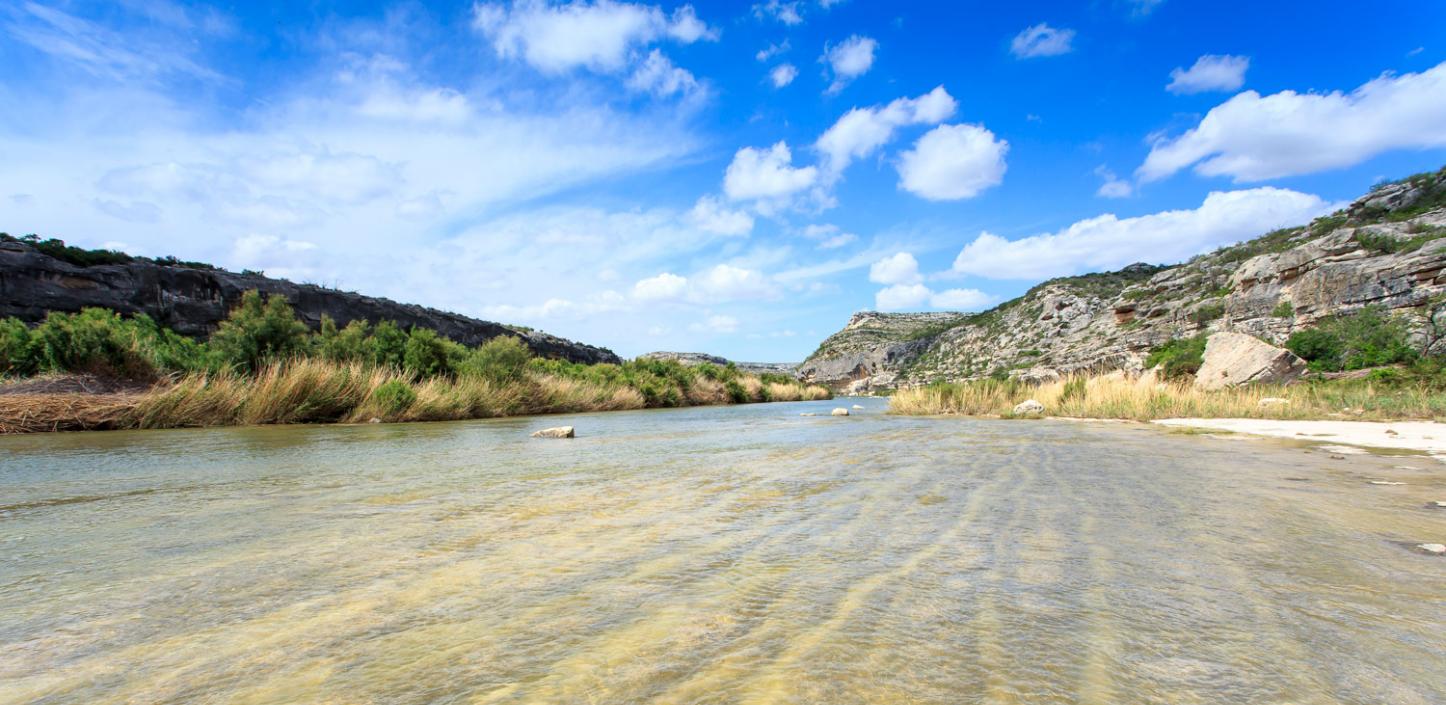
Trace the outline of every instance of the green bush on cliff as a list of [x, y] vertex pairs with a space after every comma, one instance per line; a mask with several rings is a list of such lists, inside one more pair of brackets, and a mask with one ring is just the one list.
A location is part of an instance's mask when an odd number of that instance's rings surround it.
[[1202, 334], [1189, 338], [1182, 338], [1171, 340], [1153, 350], [1144, 362], [1147, 369], [1159, 366], [1161, 376], [1166, 379], [1177, 379], [1197, 373], [1203, 362], [1203, 356], [1206, 343], [1206, 336]]
[[1361, 369], [1414, 361], [1420, 356], [1412, 346], [1406, 321], [1391, 315], [1378, 306], [1370, 306], [1353, 313], [1324, 319], [1314, 328], [1299, 331], [1291, 335], [1285, 347], [1308, 362], [1311, 370], [1325, 372]]

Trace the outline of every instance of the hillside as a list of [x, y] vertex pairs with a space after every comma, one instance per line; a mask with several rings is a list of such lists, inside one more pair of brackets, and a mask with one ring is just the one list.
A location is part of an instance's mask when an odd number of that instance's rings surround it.
[[1169, 340], [1222, 330], [1245, 332], [1279, 345], [1295, 330], [1311, 326], [1320, 319], [1374, 305], [1394, 310], [1413, 309], [1446, 290], [1446, 169], [1379, 186], [1345, 209], [1304, 226], [1275, 231], [1171, 267], [1134, 264], [1119, 271], [1053, 279], [1037, 285], [1022, 296], [979, 314], [859, 312], [842, 330], [826, 339], [799, 369], [803, 379], [853, 391], [869, 391], [1002, 375], [1042, 380], [1076, 370], [1140, 369], [1148, 352]]
[[476, 319], [449, 312], [333, 289], [270, 278], [255, 272], [234, 273], [204, 264], [165, 259], [155, 260], [114, 252], [67, 247], [61, 241], [6, 237], [0, 237], [0, 319], [12, 316], [31, 324], [41, 321], [50, 311], [75, 312], [86, 307], [104, 307], [127, 315], [143, 313], [183, 335], [202, 339], [209, 335], [248, 289], [285, 296], [302, 322], [315, 331], [325, 315], [341, 326], [359, 318], [374, 324], [387, 319], [406, 329], [423, 327], [469, 347], [503, 335], [517, 336], [538, 356], [582, 363], [621, 362], [617, 355], [607, 349], [573, 342], [549, 334]]

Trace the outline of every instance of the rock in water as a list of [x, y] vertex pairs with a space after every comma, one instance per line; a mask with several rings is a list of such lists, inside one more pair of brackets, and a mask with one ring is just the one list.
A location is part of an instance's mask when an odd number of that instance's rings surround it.
[[1033, 399], [1029, 399], [1015, 406], [1012, 414], [1018, 416], [1043, 414], [1045, 409], [1042, 403]]
[[562, 426], [539, 430], [530, 435], [534, 438], [575, 438], [575, 433], [574, 426]]
[[865, 407], [861, 405], [855, 404], [852, 408], [856, 410], [863, 410]]
[[835, 408], [831, 413], [832, 416], [849, 416], [850, 414], [849, 410], [845, 408], [839, 407], [841, 408]]
[[1306, 368], [1306, 362], [1287, 350], [1273, 346], [1249, 335], [1230, 332], [1218, 332], [1208, 338], [1201, 367], [1196, 376], [1195, 384], [1197, 388], [1209, 390], [1220, 389], [1248, 383], [1283, 383], [1291, 381], [1303, 374]]
[[1425, 543], [1416, 545], [1417, 549], [1423, 552], [1435, 555], [1446, 555], [1446, 545], [1438, 543]]

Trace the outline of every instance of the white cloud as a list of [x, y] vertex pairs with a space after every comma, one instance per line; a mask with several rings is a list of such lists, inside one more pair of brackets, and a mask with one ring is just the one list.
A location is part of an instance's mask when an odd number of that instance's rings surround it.
[[1006, 170], [1005, 156], [1008, 150], [1008, 143], [980, 125], [940, 125], [922, 136], [911, 150], [902, 153], [897, 167], [900, 175], [900, 187], [923, 198], [931, 200], [957, 200], [973, 197], [983, 190], [1000, 183]]
[[796, 78], [798, 71], [792, 64], [781, 64], [770, 71], [769, 76], [771, 81], [775, 88], [781, 88], [787, 86]]
[[754, 217], [745, 211], [728, 209], [713, 196], [704, 196], [699, 199], [688, 214], [690, 222], [697, 227], [708, 232], [724, 235], [748, 235], [754, 227]]
[[914, 284], [920, 282], [922, 278], [918, 270], [918, 263], [911, 253], [901, 252], [877, 261], [871, 265], [869, 273], [869, 281], [889, 285]]
[[725, 264], [719, 264], [696, 276], [693, 281], [696, 299], [705, 302], [773, 298], [777, 293], [777, 286], [759, 271]]
[[931, 294], [930, 304], [933, 308], [963, 311], [974, 311], [982, 309], [998, 301], [998, 297], [986, 293], [976, 289], [965, 289], [955, 288]]
[[1230, 176], [1237, 182], [1257, 181], [1351, 166], [1384, 152], [1400, 149], [1421, 149], [1446, 147], [1446, 62], [1424, 72], [1381, 76], [1346, 94], [1335, 92], [1324, 94], [1287, 91], [1263, 97], [1254, 91], [1244, 91], [1211, 110], [1196, 127], [1173, 139], [1157, 140], [1137, 174], [1143, 181], [1160, 180], [1194, 164], [1194, 171], [1204, 176]]
[[1096, 192], [1097, 196], [1104, 198], [1125, 198], [1133, 195], [1133, 186], [1127, 181], [1119, 179], [1115, 173], [1105, 166], [1101, 165], [1095, 169], [1094, 173], [1104, 181]]
[[160, 40], [145, 33], [120, 33], [91, 21], [39, 3], [14, 3], [14, 9], [0, 15], [0, 27], [15, 40], [35, 50], [80, 68], [93, 76], [120, 81], [150, 82], [179, 77], [189, 77], [213, 82], [223, 80], [219, 74], [199, 64], [187, 52], [194, 43]]
[[1128, 0], [1133, 7], [1133, 14], [1140, 16], [1144, 16], [1150, 14], [1157, 7], [1165, 1], [1163, 0]]
[[790, 49], [790, 44], [787, 39], [778, 43], [771, 43], [766, 47], [758, 51], [755, 55], [756, 60], [760, 62], [764, 62], [776, 56], [786, 52]]
[[951, 117], [957, 109], [957, 102], [941, 85], [929, 92], [916, 98], [899, 98], [884, 106], [851, 109], [823, 133], [814, 146], [825, 155], [827, 168], [831, 175], [838, 175], [855, 159], [866, 157], [891, 140], [898, 127], [913, 124], [936, 124]]
[[817, 249], [824, 250], [835, 249], [848, 245], [858, 239], [856, 234], [841, 231], [836, 225], [828, 224], [811, 224], [804, 228], [803, 233], [805, 237], [817, 242]]
[[768, 0], [768, 2], [753, 5], [752, 10], [755, 16], [761, 19], [772, 18], [786, 25], [792, 26], [800, 24], [803, 20], [799, 7], [800, 3], [796, 1]]
[[1011, 43], [1011, 51], [1017, 58], [1026, 58], [1045, 57], [1066, 54], [1072, 50], [1072, 42], [1076, 34], [1074, 30], [1053, 28], [1044, 22], [1027, 28], [1014, 37]]
[[953, 272], [993, 279], [1039, 279], [1082, 272], [1117, 268], [1134, 262], [1173, 263], [1217, 247], [1259, 235], [1276, 228], [1299, 224], [1333, 210], [1335, 206], [1314, 195], [1264, 186], [1255, 189], [1210, 193], [1198, 209], [1166, 211], [1122, 220], [1111, 213], [1080, 221], [1058, 232], [1035, 235], [1011, 241], [985, 231], [963, 248], [953, 264]]
[[650, 93], [661, 98], [675, 94], [682, 94], [690, 96], [698, 95], [703, 89], [692, 73], [676, 66], [657, 49], [653, 49], [646, 60], [637, 68], [628, 80], [627, 85], [635, 91]]
[[508, 6], [501, 3], [477, 3], [473, 9], [473, 26], [492, 42], [495, 52], [501, 58], [520, 58], [539, 70], [549, 73], [560, 73], [580, 67], [602, 72], [618, 72], [626, 66], [634, 49], [667, 38], [686, 44], [705, 39], [716, 39], [718, 33], [701, 22], [690, 5], [677, 8], [670, 19], [659, 7], [609, 0], [580, 0], [558, 5], [544, 3], [537, 0], [521, 0]]
[[1177, 94], [1192, 94], [1213, 91], [1234, 91], [1243, 86], [1245, 75], [1250, 63], [1249, 57], [1229, 55], [1202, 55], [1188, 70], [1178, 67], [1172, 70], [1170, 74], [1172, 80], [1166, 87], [1167, 91]]
[[756, 200], [785, 198], [813, 186], [818, 179], [818, 170], [813, 166], [796, 168], [792, 167], [792, 155], [785, 142], [781, 141], [766, 149], [746, 147], [739, 150], [725, 172], [724, 191], [731, 200]]
[[655, 276], [640, 280], [634, 284], [632, 295], [636, 299], [643, 301], [661, 301], [676, 300], [682, 298], [687, 289], [688, 282], [687, 278], [665, 272]]
[[933, 293], [925, 284], [915, 284], [898, 284], [881, 289], [876, 293], [875, 300], [876, 308], [882, 311], [896, 311], [921, 308]]
[[702, 333], [720, 333], [727, 334], [737, 332], [740, 323], [737, 318], [725, 315], [711, 315], [704, 321], [690, 325], [690, 330]]
[[866, 36], [853, 35], [837, 45], [825, 45], [825, 51], [820, 60], [826, 62], [830, 68], [833, 79], [828, 92], [837, 92], [854, 79], [868, 72], [873, 64], [875, 51], [878, 45], [877, 41]]

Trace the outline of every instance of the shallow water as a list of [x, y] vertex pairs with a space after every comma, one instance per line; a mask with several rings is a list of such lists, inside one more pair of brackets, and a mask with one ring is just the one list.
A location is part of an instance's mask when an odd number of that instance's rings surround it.
[[[1412, 543], [1446, 541], [1446, 512], [1424, 507], [1446, 496], [1446, 468], [1429, 458], [1331, 457], [1292, 443], [1183, 436], [1139, 425], [887, 417], [877, 399], [849, 418], [799, 417], [841, 401], [434, 424], [262, 428], [46, 435], [0, 439], [0, 703], [1404, 703], [1446, 703], [1446, 560], [1411, 552]], [[530, 440], [528, 431], [562, 422], [579, 427], [572, 441]]]

